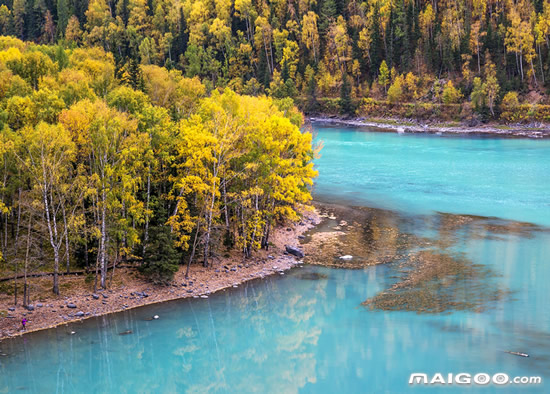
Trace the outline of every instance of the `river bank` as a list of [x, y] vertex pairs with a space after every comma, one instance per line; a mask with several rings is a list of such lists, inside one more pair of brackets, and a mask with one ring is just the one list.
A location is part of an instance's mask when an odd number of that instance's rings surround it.
[[550, 138], [550, 125], [542, 123], [535, 123], [526, 125], [520, 124], [503, 124], [495, 123], [481, 124], [483, 123], [469, 125], [461, 123], [422, 123], [418, 121], [407, 119], [378, 119], [360, 117], [354, 118], [346, 118], [334, 116], [327, 116], [320, 115], [307, 117], [308, 122], [313, 123], [331, 125], [341, 125], [353, 127], [368, 127], [383, 131], [402, 133], [448, 134], [483, 135], [495, 135], [507, 137]]
[[[13, 307], [13, 297], [5, 294], [0, 296], [0, 312], [3, 312], [0, 322], [0, 341], [28, 333], [55, 327], [89, 318], [171, 300], [193, 297], [198, 298], [206, 298], [211, 294], [224, 289], [237, 286], [244, 282], [275, 274], [283, 275], [284, 271], [303, 263], [300, 259], [285, 252], [286, 245], [298, 247], [303, 234], [318, 224], [321, 220], [316, 211], [304, 213], [302, 220], [298, 223], [278, 228], [272, 236], [272, 245], [268, 251], [258, 251], [251, 259], [243, 260], [242, 255], [236, 252], [229, 256], [215, 258], [211, 267], [206, 268], [199, 264], [193, 264], [190, 268], [189, 278], [185, 278], [185, 267], [181, 266], [170, 286], [153, 285], [145, 280], [133, 268], [122, 268], [117, 270], [111, 284], [107, 290], [94, 292], [91, 284], [86, 283], [85, 276], [79, 276], [62, 278], [61, 295], [57, 297], [52, 295], [32, 297], [32, 312], [19, 305]], [[50, 286], [50, 278], [37, 278], [34, 286], [39, 286], [41, 281], [46, 286]], [[27, 319], [27, 330], [22, 330], [21, 323], [23, 318]]]

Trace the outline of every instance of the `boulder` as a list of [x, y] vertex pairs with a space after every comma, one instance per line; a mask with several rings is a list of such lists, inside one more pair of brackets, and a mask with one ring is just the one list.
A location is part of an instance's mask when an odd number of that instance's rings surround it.
[[287, 245], [285, 249], [286, 249], [286, 252], [299, 258], [304, 258], [304, 252], [299, 249], [295, 247]]

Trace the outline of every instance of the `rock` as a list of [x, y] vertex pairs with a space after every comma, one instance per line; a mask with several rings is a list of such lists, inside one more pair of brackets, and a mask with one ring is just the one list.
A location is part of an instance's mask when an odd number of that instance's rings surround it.
[[234, 267], [229, 270], [235, 272], [238, 270]]
[[80, 311], [76, 313], [75, 316], [78, 317], [82, 317], [84, 316], [84, 312], [82, 311]]
[[44, 306], [43, 305], [42, 303], [37, 303], [36, 306], [40, 308]]
[[268, 258], [271, 259], [275, 259], [275, 257], [271, 255], [268, 255]]
[[154, 319], [156, 320], [160, 318], [159, 317], [158, 315], [154, 315], [153, 318]]
[[194, 291], [190, 289], [186, 291], [189, 293], [192, 293]]
[[305, 239], [305, 236], [303, 235], [299, 235], [297, 238], [301, 240]]
[[73, 303], [68, 303], [67, 306], [67, 308], [75, 309], [78, 307]]
[[472, 118], [467, 121], [467, 126], [470, 127], [475, 127], [479, 125], [480, 123], [478, 119], [476, 118]]
[[215, 273], [219, 273], [221, 271], [219, 269], [215, 269]]
[[27, 305], [26, 308], [28, 311], [34, 311], [35, 308], [34, 307], [31, 303], [30, 305]]
[[107, 294], [103, 293], [102, 295], [104, 299], [107, 299], [109, 296]]
[[99, 299], [99, 295], [97, 294], [92, 294], [93, 299], [98, 300]]
[[10, 307], [9, 306], [8, 311], [12, 312], [15, 311], [15, 307]]
[[286, 229], [287, 232], [289, 232], [293, 230], [289, 227], [287, 228]]
[[201, 295], [200, 298], [204, 298], [202, 299], [208, 298], [208, 295]]
[[285, 248], [288, 253], [297, 257], [301, 259], [302, 258], [304, 258], [304, 253], [299, 249], [295, 247], [289, 246], [287, 245]]
[[343, 255], [345, 256], [340, 256], [339, 259], [344, 260], [350, 260], [354, 257], [350, 255]]

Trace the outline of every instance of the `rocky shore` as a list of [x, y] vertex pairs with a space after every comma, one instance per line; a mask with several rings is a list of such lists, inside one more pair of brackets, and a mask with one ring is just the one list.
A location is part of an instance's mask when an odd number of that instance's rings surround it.
[[321, 116], [314, 116], [307, 118], [309, 122], [315, 123], [375, 128], [381, 131], [387, 131], [401, 133], [451, 134], [488, 135], [497, 135], [506, 137], [543, 138], [550, 138], [550, 125], [541, 123], [531, 124], [484, 124], [478, 123], [469, 125], [467, 124], [451, 125], [443, 123], [433, 123], [431, 124], [421, 123], [414, 120], [391, 119], [381, 120], [375, 120], [364, 118], [345, 118]]
[[[0, 340], [39, 330], [56, 327], [67, 323], [147, 305], [182, 298], [206, 298], [211, 294], [223, 289], [237, 286], [246, 281], [275, 274], [284, 275], [284, 271], [302, 263], [300, 241], [304, 233], [320, 222], [320, 216], [315, 212], [307, 212], [299, 223], [278, 228], [272, 236], [273, 246], [267, 251], [258, 251], [253, 258], [243, 260], [240, 254], [217, 258], [211, 267], [206, 268], [199, 264], [192, 264], [189, 277], [185, 279], [185, 267], [181, 267], [170, 286], [156, 286], [146, 281], [136, 274], [135, 269], [127, 268], [117, 270], [115, 284], [106, 290], [94, 292], [86, 288], [83, 277], [70, 279], [82, 283], [81, 289], [69, 292], [65, 290], [59, 297], [51, 296], [40, 298], [25, 310], [21, 305], [13, 306], [13, 297], [5, 295], [0, 297], [0, 311], [4, 312], [0, 320]], [[26, 330], [22, 330], [21, 320], [27, 319]]]

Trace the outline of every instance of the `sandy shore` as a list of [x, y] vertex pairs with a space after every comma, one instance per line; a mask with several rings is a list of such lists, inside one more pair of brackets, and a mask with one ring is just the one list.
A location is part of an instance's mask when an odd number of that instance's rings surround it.
[[465, 125], [449, 126], [444, 123], [440, 124], [436, 123], [431, 124], [427, 124], [414, 121], [402, 120], [395, 120], [391, 119], [378, 121], [371, 120], [364, 118], [345, 119], [334, 117], [309, 117], [308, 120], [310, 122], [361, 127], [377, 128], [383, 131], [389, 131], [401, 133], [453, 134], [492, 135], [515, 137], [538, 138], [550, 138], [550, 125], [539, 123], [531, 125], [526, 125], [514, 124], [510, 125], [500, 124], [482, 124], [470, 127]]
[[[146, 305], [182, 298], [206, 298], [210, 294], [229, 287], [237, 286], [246, 281], [274, 274], [282, 275], [285, 271], [303, 262], [301, 260], [285, 252], [286, 245], [300, 247], [299, 237], [320, 222], [320, 216], [315, 212], [307, 212], [299, 223], [278, 228], [274, 233], [271, 241], [274, 245], [267, 251], [257, 251], [251, 259], [243, 260], [241, 253], [235, 252], [229, 257], [215, 259], [212, 267], [205, 268], [199, 264], [192, 264], [189, 277], [185, 279], [185, 267], [181, 267], [177, 273], [171, 286], [157, 286], [146, 281], [137, 274], [135, 269], [127, 268], [117, 270], [113, 286], [106, 290], [93, 293], [89, 285], [85, 285], [83, 277], [69, 278], [61, 278], [61, 285], [66, 281], [73, 281], [78, 290], [64, 291], [57, 297], [53, 295], [32, 300], [35, 311], [28, 311], [19, 304], [14, 310], [13, 296], [0, 295], [0, 311], [7, 311], [7, 316], [0, 317], [0, 340], [39, 330], [55, 327], [64, 324], [110, 313], [118, 312]], [[24, 317], [28, 320], [26, 332], [21, 329], [21, 322]], [[39, 280], [51, 282], [51, 278], [44, 278]]]

